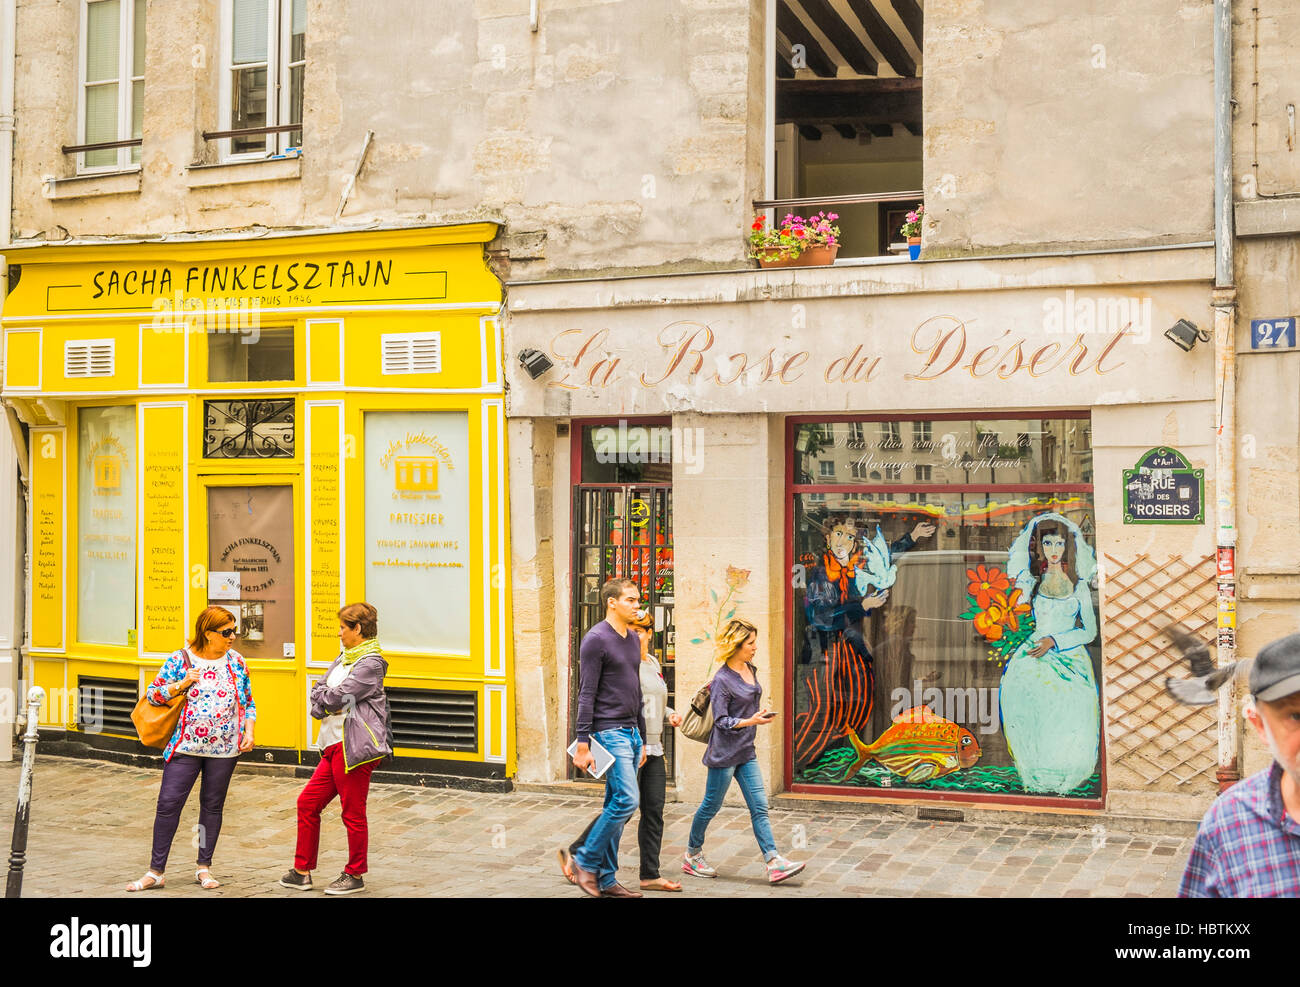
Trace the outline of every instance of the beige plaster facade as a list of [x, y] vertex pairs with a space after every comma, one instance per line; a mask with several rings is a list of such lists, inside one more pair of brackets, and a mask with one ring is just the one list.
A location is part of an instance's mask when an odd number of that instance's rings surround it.
[[[768, 696], [783, 704], [784, 538], [785, 415], [803, 413], [1066, 408], [1089, 411], [1096, 434], [1096, 507], [1103, 554], [1166, 560], [1214, 556], [1213, 518], [1200, 528], [1123, 527], [1118, 521], [1119, 472], [1154, 444], [1174, 444], [1205, 469], [1212, 505], [1216, 387], [1209, 345], [1182, 354], [1160, 336], [1179, 317], [1212, 326], [1212, 7], [1208, 2], [1099, 0], [1065, 14], [1029, 0], [926, 0], [921, 171], [929, 216], [921, 265], [882, 261], [814, 271], [750, 271], [742, 238], [770, 179], [764, 158], [770, 70], [764, 52], [773, 0], [541, 0], [537, 31], [529, 28], [529, 0], [433, 0], [420, 4], [309, 0], [303, 157], [224, 164], [202, 132], [220, 129], [220, 5], [194, 0], [151, 0], [148, 7], [142, 159], [138, 171], [80, 176], [63, 146], [77, 143], [79, 3], [27, 0], [19, 6], [13, 228], [17, 242], [449, 222], [490, 218], [504, 227], [492, 250], [507, 284], [507, 349], [519, 780], [550, 783], [564, 778], [569, 712], [569, 428], [574, 417], [661, 414], [706, 436], [704, 472], [675, 471], [680, 637], [685, 642], [707, 620], [705, 597], [730, 564], [752, 570], [746, 603], [763, 636], [759, 662]], [[1249, 352], [1249, 318], [1293, 314], [1300, 159], [1286, 109], [1300, 68], [1300, 10], [1236, 4], [1234, 197], [1241, 244], [1238, 254], [1238, 614], [1242, 655], [1296, 626], [1300, 610], [1299, 355]], [[1120, 338], [1103, 365], [1043, 372], [1058, 350], [1001, 380], [1006, 349], [928, 381], [903, 379], [925, 367], [926, 318], [958, 318], [969, 332], [966, 360], [1008, 338], [1024, 339], [1024, 355], [1074, 338], [1052, 329], [1046, 305], [1151, 303], [1143, 338]], [[678, 370], [654, 389], [635, 382], [666, 367], [665, 329], [681, 320], [709, 326], [715, 338], [695, 379]], [[881, 359], [872, 381], [832, 382], [831, 364], [859, 347]], [[559, 369], [536, 382], [519, 372], [516, 353], [529, 346], [549, 354]], [[1110, 791], [1155, 792], [1169, 786], [1112, 763]], [[770, 786], [783, 786], [779, 728], [771, 727], [760, 749]], [[676, 780], [685, 797], [696, 797], [701, 776], [687, 757]], [[680, 647], [680, 682], [695, 682], [705, 659]], [[608, 386], [589, 387], [584, 371], [623, 361]], [[575, 368], [573, 339], [609, 330]], [[1088, 330], [1083, 341], [1095, 359], [1111, 339]], [[1246, 735], [1246, 770], [1262, 764], [1258, 745]], [[577, 390], [551, 387], [567, 371]], [[1190, 785], [1203, 804], [1213, 784]]]

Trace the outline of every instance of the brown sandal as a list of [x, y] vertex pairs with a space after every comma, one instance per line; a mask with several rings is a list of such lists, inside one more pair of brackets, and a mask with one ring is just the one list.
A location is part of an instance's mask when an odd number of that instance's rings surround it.
[[643, 891], [682, 892], [682, 885], [678, 882], [661, 877], [650, 881], [642, 881], [639, 886]]
[[560, 848], [556, 852], [562, 874], [570, 884], [576, 884], [576, 880], [573, 874], [573, 864], [571, 854], [567, 848]]

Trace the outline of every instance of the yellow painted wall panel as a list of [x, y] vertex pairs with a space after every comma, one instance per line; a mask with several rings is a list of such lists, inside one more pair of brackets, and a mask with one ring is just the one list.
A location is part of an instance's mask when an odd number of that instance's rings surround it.
[[34, 648], [61, 651], [65, 645], [66, 503], [66, 431], [62, 428], [32, 428], [31, 438], [32, 516], [31, 520], [32, 584], [31, 602], [32, 626], [32, 644]]
[[189, 617], [186, 604], [188, 571], [185, 549], [186, 406], [177, 402], [160, 406], [144, 404], [139, 407], [141, 446], [143, 453], [143, 476], [141, 480], [141, 540], [139, 555], [141, 572], [140, 619], [143, 653], [170, 654], [185, 640], [189, 629]]
[[183, 389], [186, 385], [186, 351], [190, 341], [184, 325], [156, 327], [147, 326], [140, 330], [139, 385], [144, 388], [169, 386]]
[[265, 662], [249, 661], [249, 672], [253, 698], [258, 712], [255, 737], [258, 747], [298, 748], [302, 742], [303, 728], [302, 716], [303, 702], [296, 668], [292, 662], [271, 667]]
[[343, 407], [341, 401], [318, 405], [308, 403], [309, 454], [308, 517], [304, 539], [309, 551], [307, 579], [310, 603], [308, 615], [309, 662], [325, 662], [334, 659], [339, 647], [337, 611], [343, 604], [342, 561], [342, 524], [345, 516], [342, 465], [343, 443]]
[[321, 320], [309, 319], [306, 324], [308, 355], [308, 383], [313, 385], [342, 383], [342, 359], [341, 354], [343, 323], [339, 320]]
[[39, 714], [39, 724], [45, 726], [66, 727], [71, 715], [71, 706], [64, 691], [65, 671], [65, 660], [47, 660], [33, 659], [30, 666], [28, 685], [40, 686], [45, 692], [45, 698]]
[[4, 382], [6, 388], [39, 388], [41, 384], [41, 371], [42, 329], [18, 329], [6, 331], [5, 338]]

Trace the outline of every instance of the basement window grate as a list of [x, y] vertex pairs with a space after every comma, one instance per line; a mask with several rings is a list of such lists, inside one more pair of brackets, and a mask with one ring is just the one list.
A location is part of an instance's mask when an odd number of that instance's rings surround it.
[[478, 750], [478, 696], [476, 692], [461, 690], [434, 690], [386, 688], [391, 714], [394, 747], [473, 752]]
[[396, 374], [441, 373], [440, 332], [422, 332], [420, 333], [386, 334], [381, 335], [382, 373], [386, 375]]
[[95, 677], [79, 676], [77, 687], [77, 707], [76, 720], [78, 728], [84, 733], [97, 734], [103, 733], [132, 737], [138, 736], [130, 716], [139, 698], [137, 681]]
[[66, 378], [112, 377], [115, 372], [115, 341], [111, 339], [99, 339], [95, 340], [74, 340], [66, 342], [64, 348], [64, 374]]

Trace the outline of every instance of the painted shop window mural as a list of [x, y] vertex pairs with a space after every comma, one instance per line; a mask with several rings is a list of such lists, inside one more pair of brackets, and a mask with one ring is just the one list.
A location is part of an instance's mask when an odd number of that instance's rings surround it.
[[1100, 640], [1098, 631], [1090, 427], [1087, 418], [1046, 417], [1032, 420], [889, 422], [813, 422], [794, 425], [792, 654], [794, 710], [790, 742], [794, 783], [806, 785], [972, 792], [1005, 797], [1100, 798]]

